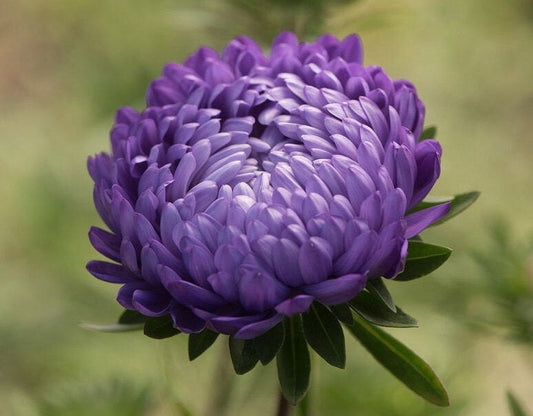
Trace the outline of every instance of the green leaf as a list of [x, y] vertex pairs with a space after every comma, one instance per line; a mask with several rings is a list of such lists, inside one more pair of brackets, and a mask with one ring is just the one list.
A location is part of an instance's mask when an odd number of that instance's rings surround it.
[[426, 128], [425, 128], [421, 134], [420, 138], [420, 142], [421, 141], [428, 139], [435, 139], [436, 137], [437, 130], [436, 126], [430, 126]]
[[258, 357], [252, 340], [237, 339], [233, 337], [229, 337], [229, 342], [230, 354], [235, 372], [240, 375], [244, 374], [252, 370], [258, 362]]
[[303, 332], [301, 320], [299, 314], [290, 318], [286, 318], [283, 322], [284, 332], [284, 340], [280, 350], [277, 355], [277, 362], [278, 376], [282, 392], [288, 402], [294, 405], [304, 396], [309, 386], [310, 372], [310, 360], [308, 348]]
[[86, 322], [82, 322], [78, 325], [85, 329], [87, 329], [102, 332], [126, 332], [130, 331], [139, 330], [143, 328], [143, 323], [133, 324], [118, 324], [120, 323], [112, 324], [102, 324]]
[[219, 334], [206, 328], [199, 333], [190, 333], [188, 341], [188, 350], [189, 360], [192, 361], [197, 358], [213, 345]]
[[144, 322], [149, 318], [134, 310], [129, 310], [125, 309], [122, 313], [119, 318], [117, 323], [111, 324], [102, 324], [86, 322], [81, 322], [79, 326], [86, 329], [102, 332], [126, 332], [130, 331], [139, 330], [143, 328]]
[[396, 308], [396, 312], [391, 311], [374, 293], [367, 291], [362, 291], [353, 299], [349, 303], [351, 308], [359, 315], [366, 320], [376, 325], [388, 327], [418, 327], [418, 322], [412, 317], [403, 312], [399, 307]]
[[444, 217], [429, 226], [436, 226], [454, 217], [464, 211], [478, 199], [480, 192], [474, 191], [465, 193], [459, 194], [452, 197], [429, 197], [427, 198], [410, 211], [410, 213], [418, 211], [448, 202], [450, 202], [450, 208], [448, 212]]
[[153, 318], [148, 318], [144, 325], [144, 334], [151, 338], [158, 339], [162, 339], [171, 337], [180, 333], [178, 329], [174, 328], [172, 319], [170, 315], [164, 315], [164, 316]]
[[345, 341], [343, 331], [341, 326], [334, 314], [321, 304], [315, 301], [311, 306], [308, 312], [302, 315], [304, 335], [309, 344], [325, 361], [334, 366], [340, 368], [345, 368]]
[[124, 310], [124, 311], [119, 318], [118, 321], [119, 324], [127, 324], [125, 325], [134, 324], [143, 324], [148, 318], [148, 317], [135, 310]]
[[439, 406], [449, 406], [449, 399], [445, 389], [438, 377], [427, 363], [420, 358], [411, 350], [387, 333], [367, 322], [354, 313], [354, 324], [346, 327], [373, 356], [376, 360], [388, 370], [397, 378], [413, 391], [428, 401]]
[[509, 389], [506, 393], [507, 399], [507, 400], [511, 413], [512, 416], [527, 416], [527, 414], [525, 410], [516, 397]]
[[393, 312], [396, 312], [396, 307], [390, 293], [385, 285], [384, 281], [380, 278], [368, 280], [366, 287], [368, 291], [373, 293], [380, 298], [385, 305]]
[[347, 303], [343, 303], [345, 304], [342, 304], [330, 306], [330, 309], [339, 321], [348, 325], [352, 324], [353, 320], [351, 311], [349, 306]]
[[439, 267], [450, 257], [452, 250], [448, 248], [417, 241], [409, 241], [407, 258], [404, 271], [394, 278], [395, 281], [409, 281], [426, 275], [437, 269]]
[[253, 344], [259, 359], [263, 365], [267, 365], [271, 361], [272, 361], [280, 349], [283, 342], [284, 332], [282, 323], [279, 323], [268, 331], [262, 335], [253, 339]]

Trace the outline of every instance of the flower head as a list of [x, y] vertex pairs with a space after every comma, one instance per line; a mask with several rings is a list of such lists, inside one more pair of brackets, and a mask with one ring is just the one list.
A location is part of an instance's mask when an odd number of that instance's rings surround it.
[[382, 276], [393, 279], [403, 268], [407, 252], [407, 240], [447, 213], [447, 204], [406, 214], [426, 196], [440, 174], [441, 147], [435, 140], [420, 140], [425, 110], [411, 82], [391, 79], [380, 67], [363, 67], [360, 39], [352, 34], [341, 41], [328, 34], [311, 43], [300, 43], [292, 33], [279, 34], [268, 56], [251, 39], [239, 36], [220, 53], [202, 47], [182, 64], [166, 64], [161, 77], [152, 82], [147, 93], [147, 108], [140, 113], [130, 108], [119, 109], [111, 135], [112, 152], [90, 158], [87, 166], [94, 181], [94, 205], [111, 232], [93, 226], [89, 235], [94, 248], [116, 263], [92, 260], [87, 267], [98, 279], [121, 284], [117, 302], [150, 318], [170, 314], [175, 327], [190, 334], [207, 328], [239, 338], [255, 338], [288, 316], [306, 312], [314, 300], [330, 306], [350, 301], [365, 287], [367, 280]]

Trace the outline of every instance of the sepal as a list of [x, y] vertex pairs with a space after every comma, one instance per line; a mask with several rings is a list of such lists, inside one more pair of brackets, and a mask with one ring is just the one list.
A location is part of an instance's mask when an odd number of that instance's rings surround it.
[[146, 321], [144, 325], [144, 334], [150, 338], [159, 339], [163, 339], [171, 337], [180, 333], [178, 329], [174, 328], [173, 323], [171, 316], [167, 314], [161, 317], [149, 318]]
[[266, 365], [272, 361], [276, 356], [282, 345], [284, 336], [283, 324], [279, 323], [268, 331], [260, 336], [253, 339], [253, 343], [258, 357], [262, 364]]
[[219, 334], [206, 328], [202, 331], [198, 333], [190, 333], [188, 341], [188, 352], [189, 360], [192, 361], [197, 358], [213, 345]]
[[255, 349], [253, 340], [238, 339], [231, 336], [229, 339], [229, 344], [230, 354], [235, 372], [240, 375], [247, 373], [253, 369], [259, 360], [257, 353]]

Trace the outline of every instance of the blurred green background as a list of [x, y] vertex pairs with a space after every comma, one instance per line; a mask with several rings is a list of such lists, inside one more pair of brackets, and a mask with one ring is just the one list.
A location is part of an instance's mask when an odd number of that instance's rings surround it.
[[328, 369], [315, 356], [310, 401], [315, 416], [448, 415], [509, 415], [505, 392], [510, 389], [529, 412], [533, 412], [533, 187], [533, 152], [531, 122], [533, 111], [533, 3], [529, 0], [449, 0], [345, 1], [146, 0], [1, 0], [0, 11], [0, 229], [0, 415], [221, 415], [216, 402], [228, 397], [232, 401], [226, 415], [273, 415], [277, 382], [272, 364], [237, 378], [221, 365], [226, 346], [220, 339], [211, 350], [192, 364], [187, 361], [185, 336], [157, 342], [138, 333], [112, 334], [89, 332], [78, 327], [80, 321], [114, 322], [121, 309], [114, 299], [117, 287], [93, 279], [84, 269], [86, 261], [98, 257], [86, 238], [90, 225], [101, 224], [92, 205], [92, 185], [85, 167], [87, 155], [109, 149], [108, 136], [116, 107], [129, 105], [142, 109], [145, 88], [167, 61], [180, 61], [202, 44], [221, 49], [234, 35], [247, 34], [267, 46], [278, 31], [290, 28], [310, 39], [322, 31], [341, 37], [356, 31], [363, 39], [366, 64], [380, 64], [393, 77], [413, 80], [427, 107], [427, 124], [436, 124], [444, 151], [442, 176], [432, 195], [446, 195], [473, 190], [483, 191], [480, 200], [462, 216], [424, 234], [427, 241], [455, 248], [452, 259], [430, 277], [409, 283], [391, 282], [389, 287], [399, 304], [421, 322], [418, 329], [390, 331], [431, 363], [448, 388], [453, 405], [445, 410], [426, 404], [381, 368], [357, 342], [349, 340], [347, 370]]

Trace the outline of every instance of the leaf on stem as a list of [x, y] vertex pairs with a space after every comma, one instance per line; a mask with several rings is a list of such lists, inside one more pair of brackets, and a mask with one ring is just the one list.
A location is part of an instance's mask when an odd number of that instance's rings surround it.
[[447, 202], [450, 202], [450, 208], [448, 212], [444, 217], [430, 225], [429, 227], [439, 225], [464, 211], [478, 199], [480, 192], [476, 191], [472, 191], [466, 193], [458, 194], [452, 197], [432, 197], [427, 198], [410, 211], [410, 213], [414, 212]]
[[340, 368], [344, 368], [346, 356], [345, 353], [345, 342], [343, 330], [339, 322], [333, 313], [327, 308], [318, 302], [314, 302], [311, 306], [308, 312], [302, 315], [304, 335], [309, 344], [325, 361], [334, 366]]
[[280, 349], [283, 342], [284, 332], [282, 323], [278, 324], [265, 333], [256, 338], [253, 339], [253, 344], [259, 359], [263, 365], [267, 365], [271, 361], [272, 361]]
[[190, 333], [188, 341], [188, 350], [189, 360], [192, 361], [197, 358], [213, 345], [218, 336], [218, 333], [205, 328], [204, 330], [199, 333]]
[[408, 253], [405, 266], [404, 271], [394, 278], [395, 281], [407, 281], [422, 277], [432, 272], [442, 265], [451, 255], [452, 250], [448, 248], [417, 241], [409, 241], [408, 249]]
[[376, 360], [388, 370], [397, 378], [409, 388], [426, 400], [438, 406], [449, 406], [449, 400], [448, 395], [442, 383], [431, 367], [411, 350], [403, 344], [387, 333], [367, 322], [354, 313], [354, 324], [346, 327], [373, 356]]
[[353, 299], [349, 302], [350, 306], [356, 313], [369, 322], [379, 326], [392, 327], [418, 327], [418, 322], [414, 318], [404, 312], [398, 307], [396, 308], [396, 312], [391, 311], [374, 293], [367, 291], [362, 291]]
[[252, 340], [237, 339], [233, 337], [229, 337], [229, 342], [230, 354], [235, 372], [240, 375], [247, 373], [253, 369], [259, 360]]
[[367, 281], [366, 289], [377, 296], [381, 299], [383, 304], [387, 306], [392, 312], [396, 312], [396, 307], [393, 300], [391, 295], [384, 283], [383, 279], [378, 278], [376, 279], [371, 279]]
[[298, 314], [283, 321], [284, 333], [284, 340], [280, 350], [277, 355], [277, 362], [278, 376], [282, 392], [288, 402], [294, 405], [304, 396], [309, 386], [310, 372], [310, 360], [309, 353], [302, 327], [301, 319]]

